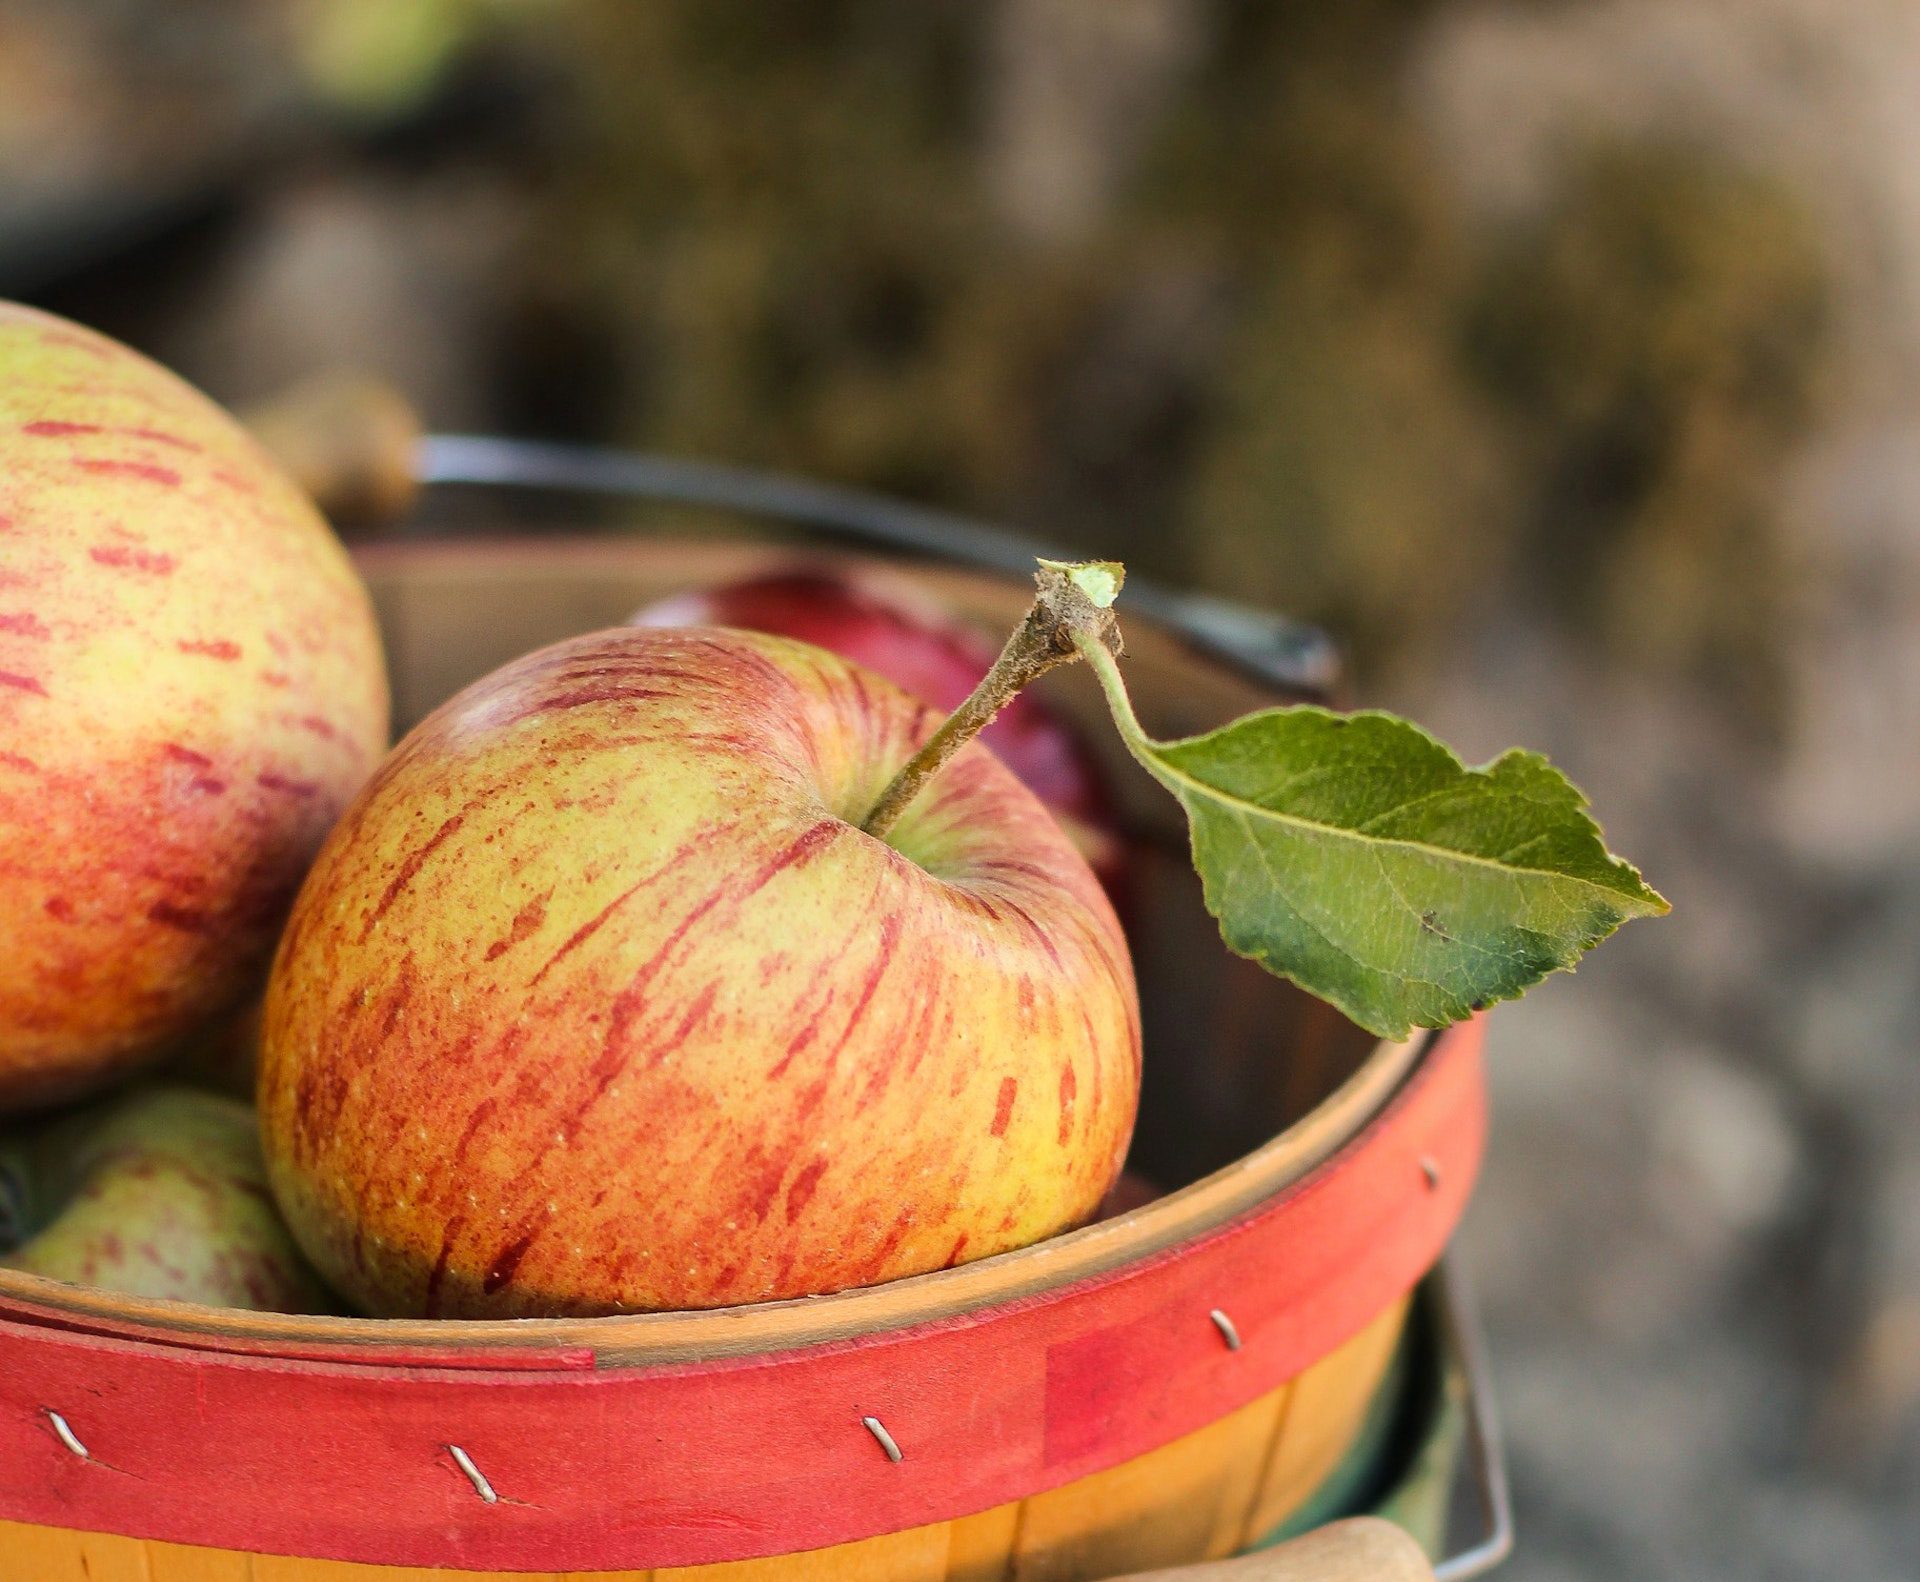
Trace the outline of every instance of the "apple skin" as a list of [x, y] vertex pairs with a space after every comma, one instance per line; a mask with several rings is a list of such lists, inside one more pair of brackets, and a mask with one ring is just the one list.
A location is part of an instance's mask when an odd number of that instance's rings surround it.
[[1126, 943], [1099, 883], [1038, 800], [992, 755], [970, 744], [945, 767], [883, 842], [854, 826], [941, 716], [877, 676], [813, 646], [734, 629], [621, 629], [576, 638], [512, 663], [460, 694], [409, 734], [339, 824], [302, 889], [268, 984], [259, 1097], [271, 1182], [288, 1221], [315, 1266], [349, 1301], [376, 1315], [499, 1317], [710, 1307], [827, 1292], [940, 1268], [1039, 1240], [1091, 1217], [1120, 1168], [1134, 1119], [1139, 1073], [1139, 1014]]
[[387, 689], [380, 643], [365, 589], [324, 520], [230, 417], [171, 374], [104, 337], [34, 310], [0, 303], [0, 910], [9, 934], [0, 958], [0, 1112], [70, 1099], [163, 1052], [257, 986], [298, 881], [331, 824], [386, 747]]
[[[815, 644], [875, 671], [913, 695], [949, 713], [967, 698], [995, 660], [997, 650], [973, 629], [905, 580], [825, 565], [801, 564], [711, 588], [685, 591], [648, 605], [631, 618], [632, 624], [647, 626], [721, 625], [766, 632]], [[1054, 811], [1112, 895], [1122, 889], [1125, 847], [1099, 767], [1070, 726], [1032, 692], [1022, 692], [1009, 703], [978, 738]]]
[[253, 1111], [235, 1100], [177, 1087], [153, 1084], [31, 1127], [20, 1126], [0, 1143], [0, 1220], [17, 1246], [0, 1259], [0, 1267], [139, 1295], [266, 1311], [325, 1312], [336, 1306], [308, 1268], [270, 1200]]

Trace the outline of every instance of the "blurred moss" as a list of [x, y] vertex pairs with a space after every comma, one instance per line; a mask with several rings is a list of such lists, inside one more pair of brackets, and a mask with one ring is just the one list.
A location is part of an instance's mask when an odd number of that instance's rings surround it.
[[591, 2], [576, 9], [573, 45], [584, 77], [592, 156], [566, 174], [555, 255], [586, 269], [576, 288], [597, 293], [631, 370], [618, 426], [655, 444], [926, 488], [951, 474], [955, 459], [943, 436], [923, 423], [940, 379], [929, 366], [947, 297], [980, 251], [981, 225], [968, 208], [964, 173], [942, 171], [960, 157], [954, 114], [941, 112], [942, 83], [960, 70], [934, 6], [910, 15], [875, 7], [764, 8], [737, 2], [643, 6]]
[[908, 9], [866, 0], [772, 9], [737, 0], [579, 0], [557, 12], [547, 47], [573, 63], [578, 156], [556, 173], [528, 276], [559, 322], [601, 326], [622, 376], [605, 417], [607, 437], [825, 475], [1006, 517], [1063, 542], [1331, 623], [1375, 661], [1414, 660], [1490, 598], [1543, 595], [1603, 640], [1660, 666], [1726, 679], [1758, 714], [1771, 708], [1787, 586], [1778, 492], [1827, 355], [1818, 236], [1781, 186], [1686, 152], [1625, 148], [1577, 160], [1550, 211], [1491, 250], [1451, 195], [1398, 85], [1432, 0], [1374, 0], [1337, 7], [1240, 7], [1200, 0], [1177, 10], [1192, 39], [1128, 138], [1133, 154], [1092, 225], [1038, 237], [1003, 211], [990, 168], [997, 8], [940, 0]]
[[1505, 410], [1521, 449], [1521, 473], [1532, 485], [1517, 530], [1536, 584], [1597, 637], [1656, 671], [1694, 673], [1715, 683], [1760, 724], [1778, 723], [1799, 577], [1789, 548], [1784, 497], [1796, 445], [1812, 421], [1831, 356], [1829, 273], [1816, 224], [1790, 187], [1702, 150], [1641, 144], [1594, 148], [1576, 163], [1552, 208], [1512, 241], [1489, 270], [1474, 322], [1474, 361]]
[[[1222, 58], [1219, 80], [1188, 107], [1179, 168], [1189, 207], [1214, 199], [1234, 264], [1238, 296], [1180, 524], [1201, 580], [1224, 591], [1291, 609], [1333, 626], [1369, 661], [1410, 660], [1456, 625], [1499, 563], [1507, 501], [1502, 435], [1459, 352], [1459, 322], [1475, 263], [1464, 221], [1396, 93], [1411, 6], [1377, 5], [1240, 36]], [[1222, 172], [1228, 192], [1215, 195], [1206, 172]], [[1222, 100], [1240, 112], [1224, 123], [1213, 112]]]

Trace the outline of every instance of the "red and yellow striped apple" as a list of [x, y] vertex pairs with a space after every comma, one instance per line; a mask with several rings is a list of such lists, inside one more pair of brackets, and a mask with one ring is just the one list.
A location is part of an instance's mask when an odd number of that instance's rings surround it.
[[0, 1266], [72, 1283], [182, 1301], [266, 1311], [327, 1312], [335, 1306], [304, 1263], [268, 1195], [254, 1112], [234, 1099], [175, 1085], [143, 1085], [96, 1103], [0, 1135]]
[[373, 1313], [494, 1316], [702, 1307], [825, 1292], [939, 1268], [1036, 1241], [1091, 1217], [1119, 1171], [1136, 1109], [1140, 1023], [1127, 949], [1101, 886], [1041, 804], [991, 753], [969, 745], [942, 768], [883, 841], [858, 825], [941, 716], [880, 678], [816, 647], [742, 630], [630, 628], [589, 635], [518, 660], [454, 698], [409, 735], [342, 819], [300, 893], [271, 976], [264, 1022], [260, 1097], [270, 1177], [290, 1225], [325, 1278]]
[[108, 339], [40, 312], [0, 303], [0, 912], [8, 932], [0, 957], [0, 1111], [67, 1098], [163, 1051], [256, 985], [291, 897], [321, 839], [386, 745], [387, 683], [366, 591], [324, 521], [230, 417], [171, 374]]

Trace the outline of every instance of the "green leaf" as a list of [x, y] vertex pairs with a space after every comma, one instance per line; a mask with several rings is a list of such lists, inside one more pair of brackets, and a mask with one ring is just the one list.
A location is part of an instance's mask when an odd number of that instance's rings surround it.
[[1378, 1037], [1403, 1038], [1415, 1027], [1442, 1027], [1496, 1001], [1514, 998], [1552, 971], [1565, 969], [1628, 918], [1665, 913], [1669, 905], [1625, 862], [1607, 853], [1582, 793], [1539, 754], [1513, 749], [1482, 768], [1467, 768], [1452, 751], [1412, 723], [1381, 712], [1344, 715], [1307, 706], [1262, 711], [1199, 737], [1156, 743], [1139, 727], [1113, 659], [1094, 641], [1077, 644], [1098, 675], [1132, 754], [1185, 806], [1207, 903], [1230, 947], [1323, 998]]

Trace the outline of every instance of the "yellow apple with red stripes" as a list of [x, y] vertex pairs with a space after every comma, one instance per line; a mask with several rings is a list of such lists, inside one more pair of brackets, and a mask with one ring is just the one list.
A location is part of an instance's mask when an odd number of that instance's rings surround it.
[[0, 955], [0, 1113], [72, 1097], [162, 1053], [257, 986], [291, 897], [322, 838], [386, 747], [387, 691], [380, 643], [366, 591], [328, 525], [231, 417], [170, 373], [101, 335], [31, 309], [0, 303], [0, 913], [8, 933]]
[[516, 661], [451, 700], [408, 736], [341, 820], [299, 896], [268, 987], [259, 1099], [275, 1194], [308, 1255], [335, 1287], [371, 1313], [494, 1317], [707, 1307], [833, 1291], [941, 1268], [1040, 1240], [1092, 1217], [1120, 1169], [1136, 1109], [1140, 1046], [1136, 992], [1124, 939], [1101, 885], [1043, 805], [989, 751], [971, 744], [943, 766], [882, 839], [861, 829], [865, 814], [942, 716], [874, 674], [812, 645], [741, 630], [694, 628], [593, 633]]

